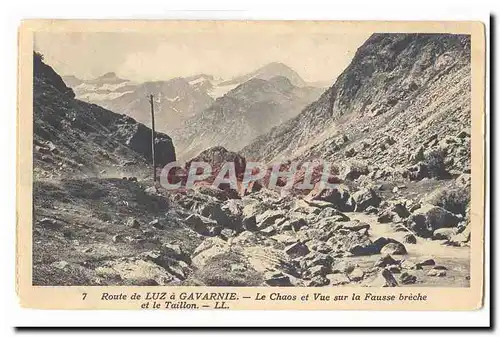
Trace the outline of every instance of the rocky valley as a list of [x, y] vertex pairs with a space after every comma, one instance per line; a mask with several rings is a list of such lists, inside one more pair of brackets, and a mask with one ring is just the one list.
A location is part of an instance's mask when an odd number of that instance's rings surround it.
[[[157, 169], [180, 158], [185, 172], [194, 161], [201, 161], [217, 167], [226, 162], [234, 163], [239, 182], [248, 162], [257, 161], [267, 164], [281, 163], [285, 169], [293, 162], [333, 163], [336, 187], [327, 189], [313, 176], [313, 187], [305, 190], [296, 187], [307, 175], [302, 168], [290, 188], [267, 188], [266, 177], [246, 189], [214, 188], [211, 177], [196, 183], [193, 189], [168, 190], [152, 179], [150, 132], [145, 119], [131, 117], [125, 106], [87, 103], [77, 98], [69, 86], [80, 87], [79, 79], [62, 78], [36, 53], [34, 59], [34, 86], [33, 285], [161, 285], [210, 286], [385, 287], [410, 286], [469, 287], [470, 264], [470, 36], [446, 34], [373, 34], [357, 51], [350, 64], [328, 89], [313, 88], [280, 64], [218, 85], [236, 85], [215, 100], [200, 87], [193, 90], [193, 78], [177, 79], [178, 85], [197, 92], [185, 97], [185, 106], [204, 101], [174, 128], [155, 136]], [[144, 97], [153, 88], [134, 85], [133, 92], [139, 92], [136, 104], [146, 104]], [[124, 81], [111, 74], [105, 80], [128, 90]], [[195, 84], [211, 86], [208, 74]], [[171, 85], [161, 82], [163, 93]]]

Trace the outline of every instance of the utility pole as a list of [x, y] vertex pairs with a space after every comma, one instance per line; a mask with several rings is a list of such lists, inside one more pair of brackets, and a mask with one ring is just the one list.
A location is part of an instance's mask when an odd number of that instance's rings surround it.
[[150, 102], [151, 110], [151, 114], [152, 126], [151, 131], [152, 129], [151, 137], [152, 155], [153, 175], [153, 183], [157, 182], [156, 181], [156, 175], [155, 154], [155, 128], [154, 109], [153, 94], [150, 94], [149, 98]]

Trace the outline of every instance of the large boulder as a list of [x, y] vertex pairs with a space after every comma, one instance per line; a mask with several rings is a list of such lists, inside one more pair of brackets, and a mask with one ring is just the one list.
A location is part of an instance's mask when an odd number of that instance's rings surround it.
[[448, 239], [448, 244], [455, 246], [461, 246], [465, 245], [469, 243], [471, 238], [470, 224], [468, 224], [462, 231], [455, 235], [451, 236], [449, 240]]
[[235, 173], [239, 180], [241, 180], [245, 171], [246, 163], [246, 159], [242, 156], [234, 152], [228, 150], [221, 146], [216, 146], [206, 150], [202, 152], [197, 156], [189, 161], [185, 165], [185, 169], [189, 170], [192, 162], [204, 162], [210, 164], [212, 168], [212, 176], [211, 182], [216, 177], [223, 165], [229, 162], [233, 162], [235, 167]]
[[[140, 123], [123, 123], [125, 124], [120, 124], [114, 134], [115, 139], [121, 140], [134, 151], [140, 154], [150, 162], [152, 157], [151, 138], [151, 129]], [[176, 161], [176, 156], [174, 146], [172, 140], [168, 135], [159, 132], [155, 132], [155, 161], [157, 166], [162, 167], [171, 162]]]
[[381, 254], [385, 253], [384, 255], [388, 254], [390, 255], [394, 254], [392, 250], [388, 249], [384, 252], [382, 251], [384, 247], [390, 244], [399, 245], [403, 245], [395, 239], [383, 237], [380, 237], [373, 241], [369, 239], [365, 239], [360, 243], [354, 244], [349, 250], [353, 255], [358, 256]]
[[362, 212], [370, 206], [374, 207], [378, 207], [380, 205], [381, 199], [379, 195], [371, 188], [363, 188], [352, 195], [353, 200], [354, 200], [356, 205], [355, 210], [357, 212]]
[[286, 215], [286, 211], [282, 210], [268, 210], [261, 214], [256, 216], [257, 228], [259, 229], [263, 229], [272, 225], [275, 224], [276, 221], [280, 219], [284, 219]]
[[381, 249], [380, 253], [383, 255], [406, 255], [407, 253], [405, 246], [401, 243], [400, 243], [396, 241], [395, 242], [391, 242], [387, 244]]
[[432, 239], [435, 240], [450, 240], [450, 238], [457, 234], [457, 229], [455, 228], [442, 228], [435, 230], [433, 233]]
[[321, 183], [317, 183], [314, 187], [312, 191], [305, 197], [307, 201], [317, 200], [329, 202], [336, 208], [341, 211], [347, 212], [354, 211], [355, 205], [350, 195], [348, 187], [344, 185], [339, 184], [332, 188], [325, 188]]
[[353, 181], [359, 178], [359, 177], [363, 175], [367, 175], [369, 172], [368, 166], [364, 163], [356, 161], [351, 161], [347, 163], [342, 172], [341, 178], [344, 180], [349, 180]]
[[216, 237], [212, 237], [204, 240], [194, 251], [191, 256], [192, 264], [194, 267], [199, 268], [203, 267], [210, 258], [217, 255], [222, 254], [229, 251], [230, 247], [225, 241], [221, 239]]
[[420, 162], [415, 165], [410, 167], [409, 167], [405, 173], [406, 174], [404, 175], [408, 177], [410, 181], [419, 181], [425, 178], [429, 178], [429, 171], [427, 165], [424, 163]]
[[440, 207], [429, 204], [423, 204], [420, 208], [414, 211], [412, 215], [408, 219], [408, 227], [418, 235], [426, 238], [431, 237], [434, 231], [441, 228], [449, 228], [457, 226], [462, 220], [462, 218]]
[[214, 236], [219, 235], [222, 229], [218, 222], [212, 219], [196, 214], [191, 214], [185, 219], [185, 223], [192, 229], [196, 232], [202, 235], [207, 236]]

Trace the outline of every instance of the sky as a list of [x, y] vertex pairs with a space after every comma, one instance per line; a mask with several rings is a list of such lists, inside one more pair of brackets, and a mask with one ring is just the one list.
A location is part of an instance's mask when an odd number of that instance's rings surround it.
[[82, 79], [92, 79], [108, 72], [116, 72], [120, 77], [138, 82], [156, 80], [165, 80], [175, 77], [181, 77], [203, 73], [209, 74], [219, 78], [227, 79], [250, 72], [270, 62], [281, 62], [292, 68], [307, 82], [332, 82], [345, 68], [350, 62], [358, 47], [370, 36], [372, 32], [323, 32], [264, 30], [241, 29], [236, 31], [229, 27], [225, 29], [158, 31], [150, 33], [142, 32], [40, 32], [35, 34], [34, 49], [42, 53], [46, 62], [62, 75], [73, 75]]

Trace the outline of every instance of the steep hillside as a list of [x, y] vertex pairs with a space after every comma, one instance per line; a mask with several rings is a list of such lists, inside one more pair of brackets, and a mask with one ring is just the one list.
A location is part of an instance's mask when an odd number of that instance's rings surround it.
[[155, 126], [159, 131], [170, 132], [181, 125], [184, 120], [191, 118], [211, 105], [214, 100], [202, 89], [191, 86], [189, 82], [183, 78], [175, 78], [167, 81], [146, 82], [139, 85], [131, 92], [125, 94], [117, 98], [100, 102], [101, 105], [114, 111], [118, 111], [134, 118], [147, 125], [151, 125], [150, 105], [148, 97], [151, 93], [155, 95]]
[[258, 136], [268, 131], [274, 126], [283, 123], [300, 112], [302, 108], [319, 96], [320, 89], [309, 87], [295, 87], [287, 77], [278, 76], [267, 80], [254, 78], [240, 85], [215, 101], [213, 105], [202, 113], [186, 121], [183, 126], [173, 134], [180, 158], [189, 159], [209, 147], [216, 146], [222, 146], [230, 150], [239, 150]]
[[[86, 103], [75, 99], [73, 90], [67, 87], [61, 77], [49, 66], [44, 64], [40, 56], [35, 53], [34, 62], [34, 158], [34, 177], [49, 178], [64, 175], [87, 175], [94, 176], [100, 173], [115, 172], [115, 176], [122, 172], [146, 169], [151, 159], [151, 130], [142, 124], [129, 117], [117, 114], [93, 104]], [[156, 158], [159, 165], [163, 165], [171, 161], [175, 161], [175, 151], [171, 138], [165, 134], [157, 133], [156, 138], [157, 145]]]
[[[146, 125], [150, 125], [151, 121], [148, 97], [151, 93], [155, 95], [156, 129], [160, 131], [169, 133], [182, 126], [184, 121], [194, 118], [204, 110], [209, 108], [213, 104], [215, 99], [223, 96], [240, 85], [252, 79], [270, 80], [274, 77], [285, 77], [296, 87], [307, 87], [306, 83], [294, 70], [281, 63], [275, 62], [266, 65], [250, 73], [228, 80], [220, 79], [208, 74], [199, 74], [186, 77], [173, 78], [169, 80], [139, 83], [135, 83], [129, 80], [121, 78], [113, 71], [91, 80], [83, 80], [71, 75], [63, 77], [64, 82], [74, 90], [77, 99], [87, 102], [96, 104], [110, 110], [127, 115]], [[314, 96], [308, 103], [316, 98]]]
[[[244, 148], [241, 152], [247, 158], [268, 161], [281, 158], [320, 158], [330, 160], [344, 160], [352, 157], [365, 160], [370, 164], [381, 166], [405, 166], [419, 161], [414, 159], [423, 155], [419, 153], [440, 142], [458, 144], [453, 156], [456, 160], [448, 165], [450, 169], [467, 171], [469, 152], [467, 132], [470, 127], [470, 37], [460, 35], [434, 34], [373, 34], [358, 50], [351, 63], [338, 78], [334, 85], [323, 94], [319, 100], [306, 108], [301, 114], [284, 124], [276, 127], [270, 132]], [[453, 138], [464, 131], [461, 138]]]

